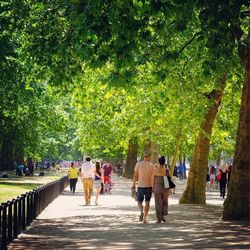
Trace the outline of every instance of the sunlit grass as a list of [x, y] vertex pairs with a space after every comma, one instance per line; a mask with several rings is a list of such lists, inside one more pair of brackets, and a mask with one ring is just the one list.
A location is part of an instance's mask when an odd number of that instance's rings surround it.
[[13, 176], [12, 178], [3, 179], [2, 177], [0, 180], [0, 204], [7, 201], [17, 197], [38, 187], [53, 181], [59, 179], [67, 173], [63, 171], [61, 172], [45, 172], [45, 176], [27, 176], [17, 177]]
[[5, 202], [23, 194], [41, 185], [42, 184], [38, 184], [24, 183], [26, 184], [20, 183], [0, 183], [0, 203]]

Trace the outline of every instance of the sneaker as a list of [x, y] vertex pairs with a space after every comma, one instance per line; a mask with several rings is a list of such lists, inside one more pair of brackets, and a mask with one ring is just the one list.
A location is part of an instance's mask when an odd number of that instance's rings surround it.
[[141, 213], [140, 218], [139, 216], [139, 221], [142, 222], [143, 221], [144, 213]]
[[162, 220], [164, 223], [167, 222], [166, 218], [164, 216]]

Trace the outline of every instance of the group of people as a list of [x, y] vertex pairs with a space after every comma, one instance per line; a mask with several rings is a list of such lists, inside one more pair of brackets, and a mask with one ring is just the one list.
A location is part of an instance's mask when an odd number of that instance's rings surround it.
[[33, 175], [34, 171], [35, 165], [31, 157], [28, 157], [26, 162], [20, 162], [22, 161], [17, 162], [16, 167], [16, 176], [23, 176], [25, 173], [25, 176], [28, 176]]
[[68, 175], [70, 183], [70, 190], [73, 194], [75, 193], [77, 181], [79, 176], [83, 184], [84, 196], [85, 201], [85, 205], [91, 205], [91, 198], [93, 193], [93, 189], [95, 189], [95, 205], [98, 205], [98, 201], [100, 193], [106, 193], [111, 194], [111, 188], [112, 184], [111, 180], [112, 172], [113, 172], [111, 164], [108, 162], [102, 165], [98, 160], [93, 164], [90, 157], [88, 155], [84, 162], [78, 170], [75, 163], [73, 161], [68, 171]]
[[[170, 177], [170, 172], [166, 165], [166, 161], [164, 156], [160, 156], [158, 164], [152, 164], [150, 161], [150, 152], [144, 152], [143, 160], [137, 163], [134, 170], [133, 180], [133, 184], [132, 189], [134, 189], [136, 185], [138, 186], [137, 191], [137, 197], [138, 207], [140, 212], [139, 221], [144, 223], [148, 223], [148, 215], [150, 208], [150, 201], [153, 193], [154, 193], [156, 214], [157, 219], [156, 223], [166, 222], [166, 217], [168, 213], [168, 205], [169, 187], [165, 189], [164, 182], [164, 176]], [[142, 206], [145, 199], [145, 207]]]
[[208, 168], [206, 179], [207, 185], [207, 190], [215, 190], [219, 188], [217, 188], [219, 185], [220, 193], [220, 197], [225, 198], [226, 190], [229, 186], [230, 178], [231, 176], [232, 166], [231, 164], [227, 166], [226, 164], [222, 164], [222, 166], [218, 165], [216, 168], [213, 164], [209, 167]]

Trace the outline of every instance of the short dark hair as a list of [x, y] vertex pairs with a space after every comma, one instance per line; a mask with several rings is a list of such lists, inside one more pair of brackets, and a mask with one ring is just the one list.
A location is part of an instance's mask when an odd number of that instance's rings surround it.
[[92, 160], [91, 159], [88, 155], [85, 160], [88, 161]]
[[161, 156], [159, 159], [159, 161], [160, 165], [164, 165], [166, 161], [165, 158], [165, 156]]

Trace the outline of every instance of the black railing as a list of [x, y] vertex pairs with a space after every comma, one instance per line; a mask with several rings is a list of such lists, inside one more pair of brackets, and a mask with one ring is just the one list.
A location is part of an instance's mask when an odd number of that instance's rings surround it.
[[24, 194], [17, 198], [7, 202], [0, 205], [0, 235], [1, 239], [0, 244], [0, 249], [7, 249], [7, 245], [29, 226], [34, 219], [56, 198], [59, 196], [68, 185], [68, 178], [69, 177], [65, 176], [59, 180], [54, 181]]

